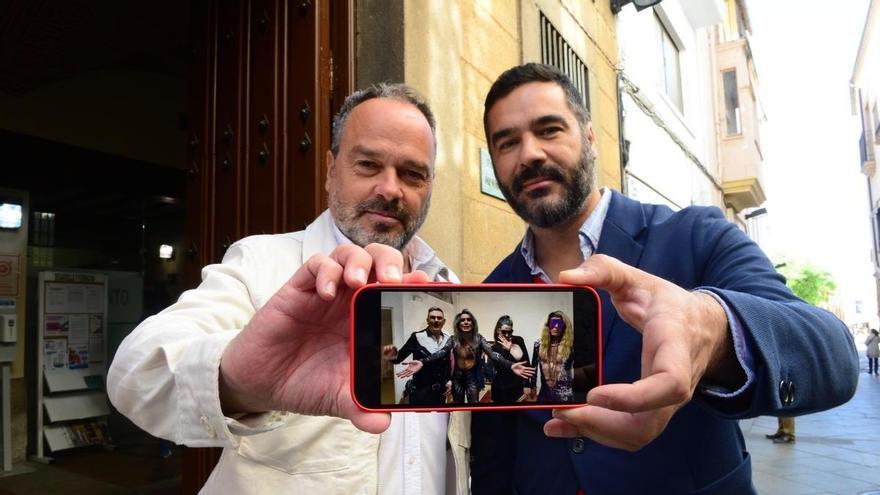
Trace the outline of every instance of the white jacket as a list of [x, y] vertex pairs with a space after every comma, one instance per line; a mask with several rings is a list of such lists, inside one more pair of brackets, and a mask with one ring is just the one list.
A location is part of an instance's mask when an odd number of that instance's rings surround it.
[[[288, 234], [253, 236], [238, 241], [229, 248], [221, 263], [204, 267], [200, 286], [183, 294], [175, 304], [142, 322], [121, 344], [108, 372], [107, 385], [110, 400], [121, 412], [150, 434], [192, 447], [226, 447], [202, 493], [255, 494], [323, 493], [372, 494], [377, 492], [379, 436], [357, 430], [348, 420], [276, 412], [249, 415], [235, 419], [222, 415], [218, 387], [219, 362], [226, 345], [308, 258], [317, 253], [329, 254], [337, 245], [332, 217], [327, 210], [303, 231]], [[461, 416], [449, 422], [449, 439], [455, 461], [458, 494], [467, 494], [467, 449], [469, 445], [469, 416]], [[412, 267], [426, 272], [434, 280], [458, 281], [421, 239], [414, 237]]]

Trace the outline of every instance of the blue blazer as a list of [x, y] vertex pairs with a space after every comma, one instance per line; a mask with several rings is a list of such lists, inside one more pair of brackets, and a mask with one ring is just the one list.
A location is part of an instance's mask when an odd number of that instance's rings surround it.
[[[586, 495], [627, 494], [722, 494], [739, 495], [755, 493], [751, 478], [750, 458], [736, 419], [767, 415], [793, 416], [827, 409], [844, 403], [854, 394], [858, 376], [858, 358], [847, 327], [833, 315], [795, 297], [761, 249], [714, 207], [688, 207], [676, 213], [664, 206], [643, 204], [614, 192], [596, 251], [670, 281], [686, 289], [705, 288], [718, 295], [741, 322], [754, 361], [755, 381], [748, 391], [734, 398], [719, 399], [697, 391], [692, 401], [677, 412], [663, 433], [649, 445], [633, 453], [600, 445], [588, 439], [549, 439], [541, 431], [550, 414], [541, 410], [516, 414], [516, 422], [492, 421], [492, 413], [474, 413], [472, 425], [474, 494], [511, 493], [530, 494], [545, 493], [573, 495], [582, 487]], [[634, 382], [640, 378], [641, 335], [619, 317], [606, 292], [599, 291], [603, 307], [604, 377], [606, 383]], [[532, 277], [518, 247], [493, 270], [486, 282], [532, 282]], [[492, 451], [494, 435], [511, 437], [511, 423], [516, 428], [515, 445]]]

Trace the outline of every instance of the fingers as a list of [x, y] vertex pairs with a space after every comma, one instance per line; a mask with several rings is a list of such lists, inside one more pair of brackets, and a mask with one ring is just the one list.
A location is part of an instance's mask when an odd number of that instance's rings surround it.
[[[341, 245], [334, 249], [330, 256], [336, 262], [344, 268], [344, 279], [347, 286], [354, 289], [358, 288], [368, 283], [368, 279], [375, 261], [373, 255], [367, 250], [352, 244]], [[380, 256], [388, 256], [388, 253], [382, 252]], [[374, 247], [373, 252], [379, 252]]]
[[403, 276], [403, 283], [410, 284], [421, 284], [428, 283], [432, 281], [428, 275], [424, 272], [420, 270], [417, 270], [412, 272], [408, 273]]
[[312, 256], [305, 263], [293, 276], [290, 283], [298, 290], [315, 290], [320, 297], [325, 300], [331, 300], [336, 296], [339, 286], [343, 283], [352, 288], [357, 288], [367, 283], [367, 276], [372, 265], [372, 259], [366, 251], [354, 245], [343, 245], [337, 247], [329, 256], [318, 254]]
[[340, 245], [328, 256], [320, 254], [312, 256], [296, 273], [290, 281], [295, 287], [302, 290], [315, 289], [319, 296], [326, 300], [334, 298], [340, 285], [345, 284], [348, 288], [356, 289], [368, 283], [373, 272], [376, 281], [386, 283], [427, 283], [431, 281], [423, 271], [416, 271], [403, 275], [403, 256], [399, 251], [389, 246], [375, 243], [362, 248], [353, 244]]
[[401, 283], [403, 280], [403, 270], [404, 266], [402, 254], [397, 250], [389, 246], [381, 244], [374, 243], [366, 246], [364, 249], [368, 255], [372, 258], [377, 281], [388, 283]]
[[623, 291], [641, 282], [644, 277], [652, 277], [647, 273], [625, 264], [614, 258], [596, 253], [576, 268], [560, 272], [559, 279], [560, 283], [576, 285], [585, 285], [604, 289], [613, 294]]
[[556, 419], [554, 418], [545, 423], [543, 430], [546, 436], [553, 438], [572, 438], [584, 436], [577, 427], [560, 419]]
[[534, 375], [535, 371], [535, 369], [536, 368], [523, 366], [524, 367], [520, 368], [521, 372], [526, 375], [530, 376]]
[[422, 368], [423, 364], [419, 361], [408, 361], [409, 362], [400, 363], [407, 367], [402, 371], [397, 373], [397, 376], [401, 378], [406, 378], [411, 376], [418, 372]]
[[514, 373], [523, 378], [530, 378], [534, 376], [536, 368], [526, 366], [522, 363], [516, 363], [512, 365], [511, 369]]
[[607, 446], [632, 451], [637, 451], [655, 439], [665, 428], [677, 408], [673, 406], [634, 414], [606, 409], [589, 405], [584, 407], [569, 409], [557, 409], [553, 411], [554, 418], [545, 424], [544, 431], [547, 436], [568, 438], [582, 436]]
[[620, 412], [635, 413], [660, 409], [665, 407], [682, 405], [690, 399], [690, 393], [689, 384], [684, 383], [667, 372], [661, 372], [647, 377], [631, 384], [615, 384], [603, 385], [595, 388], [588, 393], [587, 400], [588, 404]]
[[611, 447], [633, 451], [641, 449], [662, 433], [674, 413], [690, 400], [692, 391], [688, 377], [675, 371], [675, 366], [664, 365], [666, 361], [675, 361], [674, 352], [665, 352], [658, 350], [650, 367], [658, 371], [632, 384], [610, 384], [594, 388], [587, 396], [587, 406], [574, 409], [554, 410], [554, 419], [545, 424], [545, 434], [554, 437], [565, 437], [584, 436]]
[[315, 290], [322, 299], [329, 300], [335, 297], [338, 286], [343, 274], [343, 268], [335, 261], [327, 256], [319, 254], [311, 257], [306, 262], [293, 276], [290, 283], [296, 288], [302, 290]]
[[387, 359], [395, 359], [398, 354], [398, 349], [393, 345], [384, 345], [382, 351], [383, 356]]
[[[394, 283], [403, 282], [403, 258], [401, 253], [395, 249], [381, 244], [370, 244], [364, 248], [351, 244], [337, 246], [329, 256], [318, 254], [311, 257], [297, 272], [292, 279], [293, 286], [304, 290], [315, 289], [319, 296], [326, 300], [334, 298], [341, 283], [352, 289], [358, 288], [368, 283], [371, 272], [375, 272], [375, 277], [379, 282]], [[407, 283], [423, 283], [428, 281], [428, 277], [422, 272], [415, 272], [407, 276]]]

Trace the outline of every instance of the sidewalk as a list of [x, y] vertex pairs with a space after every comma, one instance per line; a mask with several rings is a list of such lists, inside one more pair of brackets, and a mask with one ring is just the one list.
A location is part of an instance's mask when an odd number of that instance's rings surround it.
[[792, 444], [775, 444], [763, 435], [775, 432], [777, 425], [776, 417], [762, 417], [740, 422], [752, 460], [754, 480], [759, 494], [764, 495], [880, 495], [880, 376], [867, 374], [867, 362], [863, 346], [859, 348], [860, 362], [859, 385], [855, 396], [850, 402], [829, 411], [796, 418], [796, 442]]

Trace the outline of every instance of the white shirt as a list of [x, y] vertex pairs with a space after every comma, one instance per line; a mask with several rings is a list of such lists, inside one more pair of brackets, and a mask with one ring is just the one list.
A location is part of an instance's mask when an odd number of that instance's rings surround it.
[[[200, 287], [184, 293], [175, 304], [141, 323], [120, 345], [107, 376], [107, 392], [115, 407], [149, 434], [193, 447], [224, 447], [223, 455], [201, 492], [208, 494], [338, 493], [371, 495], [380, 492], [380, 436], [359, 431], [349, 421], [337, 418], [273, 412], [232, 417], [224, 416], [219, 399], [219, 363], [226, 346], [306, 260], [317, 253], [329, 253], [337, 246], [331, 213], [326, 211], [303, 231], [288, 234], [253, 236], [234, 243], [224, 256], [222, 263], [204, 267]], [[424, 421], [415, 415], [418, 434], [405, 422], [402, 438], [419, 437], [419, 443], [400, 443], [412, 452], [416, 444], [421, 466], [440, 466], [441, 477], [445, 470], [445, 436], [442, 421], [429, 414]], [[449, 436], [458, 472], [457, 486], [460, 493], [467, 489], [467, 448], [469, 444], [467, 416], [450, 421]], [[435, 493], [439, 485], [427, 485], [435, 478], [433, 474], [423, 475], [423, 469], [404, 469], [401, 463], [383, 483], [392, 489], [420, 486], [411, 492]], [[434, 255], [430, 260], [413, 265], [431, 277], [457, 280]], [[393, 484], [403, 477], [405, 484]]]
[[[379, 460], [378, 493], [391, 495], [417, 493], [430, 494], [438, 494], [447, 493], [446, 484], [446, 440], [449, 414], [445, 413], [423, 413], [403, 412], [393, 414], [390, 428], [380, 435], [379, 448]], [[415, 270], [435, 256], [432, 250], [421, 239], [414, 237], [402, 252], [409, 257], [410, 266]], [[334, 236], [338, 244], [352, 244], [334, 222]], [[449, 280], [449, 271], [444, 274]]]

